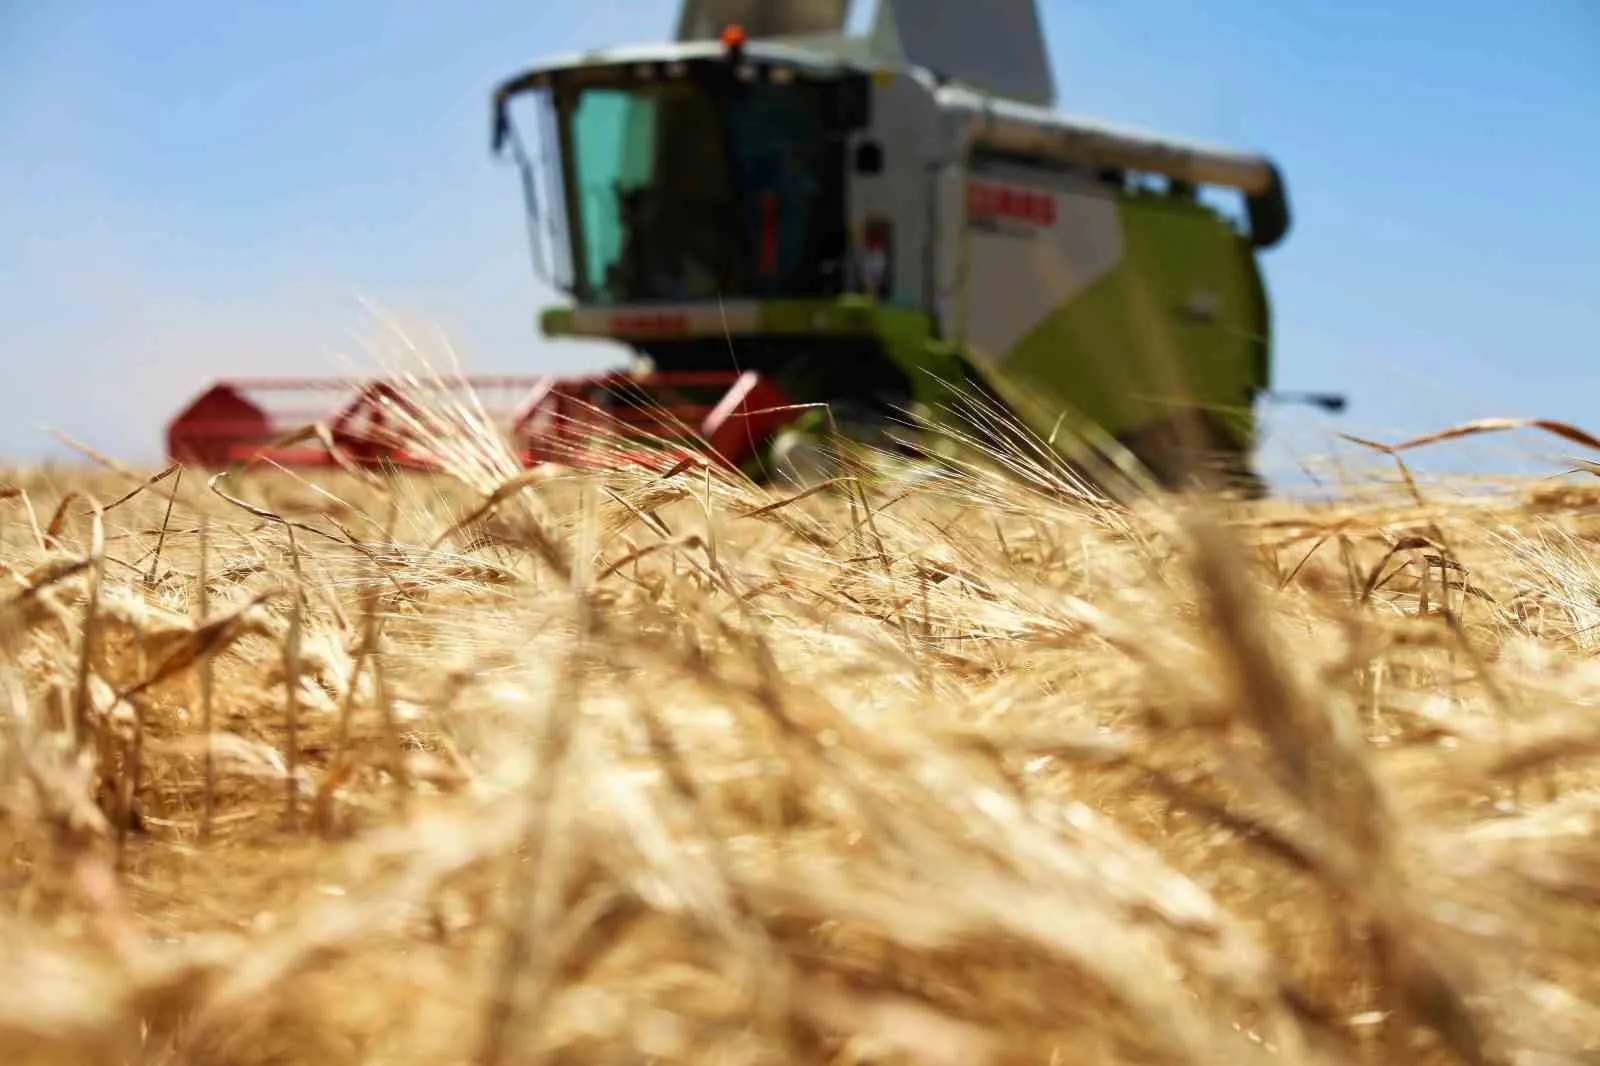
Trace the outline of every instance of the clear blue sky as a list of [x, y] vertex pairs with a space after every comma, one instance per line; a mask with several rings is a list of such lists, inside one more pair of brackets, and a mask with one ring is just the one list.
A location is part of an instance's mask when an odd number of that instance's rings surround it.
[[[370, 361], [373, 324], [357, 296], [443, 330], [470, 369], [494, 372], [594, 366], [593, 351], [538, 338], [534, 308], [551, 298], [532, 281], [514, 172], [489, 157], [487, 96], [494, 82], [530, 60], [579, 48], [670, 37], [676, 0], [599, 0], [580, 4], [387, 0], [253, 4], [67, 0], [0, 6], [0, 358], [6, 371], [0, 458], [37, 457], [53, 448], [40, 426], [55, 426], [134, 461], [157, 462], [164, 420], [214, 376], [338, 371]], [[1485, 415], [1542, 415], [1600, 427], [1600, 13], [1593, 0], [1334, 2], [1041, 0], [1064, 110], [1270, 153], [1284, 166], [1296, 215], [1289, 241], [1265, 257], [1279, 332], [1279, 385], [1348, 392], [1354, 407], [1339, 425], [1356, 432], [1392, 435]], [[1299, 410], [1273, 424], [1328, 425]]]

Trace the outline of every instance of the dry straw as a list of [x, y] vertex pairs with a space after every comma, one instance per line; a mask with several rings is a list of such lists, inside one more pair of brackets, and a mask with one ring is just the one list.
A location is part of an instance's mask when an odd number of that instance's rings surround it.
[[1600, 442], [1564, 424], [1482, 423], [1380, 450], [1398, 463], [1399, 489], [1317, 506], [1095, 493], [1040, 448], [920, 479], [858, 463], [819, 490], [780, 492], [690, 461], [668, 471], [523, 471], [471, 409], [428, 405], [426, 388], [404, 410], [408, 448], [437, 457], [443, 475], [386, 479], [339, 469], [313, 480], [260, 467], [211, 478], [103, 467], [63, 488], [21, 471], [4, 494], [0, 768], [0, 1044], [7, 1064], [657, 1063], [1585, 1063], [1600, 1057], [1600, 677], [1593, 654], [1600, 601], [1594, 494], [1577, 488], [1469, 504], [1421, 487], [1403, 461], [1413, 446], [1532, 425], [1600, 456]]

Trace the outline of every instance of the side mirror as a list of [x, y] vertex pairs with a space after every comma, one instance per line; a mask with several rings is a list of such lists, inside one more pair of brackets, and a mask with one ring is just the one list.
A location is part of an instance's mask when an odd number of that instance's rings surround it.
[[854, 155], [854, 170], [859, 174], [871, 176], [880, 174], [884, 166], [883, 151], [881, 145], [874, 141], [866, 141], [857, 146]]
[[1341, 414], [1348, 408], [1348, 398], [1341, 394], [1281, 392], [1266, 392], [1265, 397], [1275, 402], [1286, 404], [1298, 404], [1317, 407], [1332, 414]]
[[500, 155], [506, 142], [510, 135], [510, 123], [504, 101], [497, 99], [494, 106], [491, 142], [491, 153], [496, 156]]

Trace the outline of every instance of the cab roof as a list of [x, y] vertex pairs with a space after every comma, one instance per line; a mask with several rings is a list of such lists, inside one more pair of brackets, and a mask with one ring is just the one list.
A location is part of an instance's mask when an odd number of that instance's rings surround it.
[[[728, 49], [719, 41], [694, 41], [634, 45], [588, 51], [553, 57], [539, 62], [499, 85], [494, 96], [501, 101], [523, 91], [549, 84], [555, 76], [579, 71], [641, 66], [650, 67], [720, 59], [728, 55]], [[819, 78], [835, 77], [850, 73], [869, 73], [874, 65], [851, 59], [844, 49], [827, 47], [834, 42], [820, 39], [796, 39], [791, 42], [770, 40], [751, 40], [742, 46], [743, 58], [762, 65], [786, 67], [799, 73]]]

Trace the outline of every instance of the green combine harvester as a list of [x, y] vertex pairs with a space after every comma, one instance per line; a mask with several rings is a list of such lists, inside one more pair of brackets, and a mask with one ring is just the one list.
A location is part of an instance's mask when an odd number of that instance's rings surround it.
[[[684, 0], [675, 43], [603, 51], [543, 64], [504, 83], [494, 95], [495, 148], [517, 144], [539, 263], [574, 304], [542, 314], [545, 335], [622, 341], [654, 373], [742, 370], [764, 375], [796, 404], [827, 404], [833, 418], [796, 418], [773, 435], [766, 462], [781, 465], [822, 425], [865, 440], [909, 439], [907, 411], [937, 425], [974, 395], [1040, 440], [1116, 439], [1165, 484], [1206, 469], [1252, 485], [1257, 401], [1271, 386], [1271, 314], [1257, 254], [1283, 240], [1291, 220], [1283, 178], [1269, 159], [1108, 128], [1060, 115], [1033, 0], [882, 0], [868, 34], [846, 36], [848, 0]], [[527, 97], [548, 156], [536, 159], [517, 136], [510, 108]], [[1230, 190], [1243, 197], [1242, 225], [1200, 199], [1202, 188]]]
[[[1269, 159], [1106, 127], [1060, 114], [1034, 0], [880, 0], [867, 33], [847, 34], [848, 0], [683, 0], [675, 42], [598, 51], [544, 63], [503, 82], [493, 94], [494, 147], [520, 166], [536, 271], [571, 303], [542, 313], [544, 335], [620, 342], [634, 355], [628, 371], [562, 383], [539, 378], [505, 423], [529, 463], [575, 454], [552, 426], [582, 422], [574, 413], [651, 406], [732, 464], [764, 477], [824, 473], [838, 439], [933, 456], [961, 434], [985, 447], [1028, 437], [1080, 465], [1087, 445], [1137, 460], [1162, 484], [1178, 487], [1200, 474], [1256, 492], [1257, 405], [1272, 384], [1272, 316], [1257, 256], [1286, 237], [1291, 218], [1282, 175]], [[272, 423], [234, 381], [214, 388], [169, 429], [172, 451], [215, 462], [250, 455]], [[384, 384], [365, 383], [332, 423], [351, 453], [399, 461], [361, 429], [395, 399]], [[1227, 193], [1241, 209], [1236, 220], [1200, 196]]]

